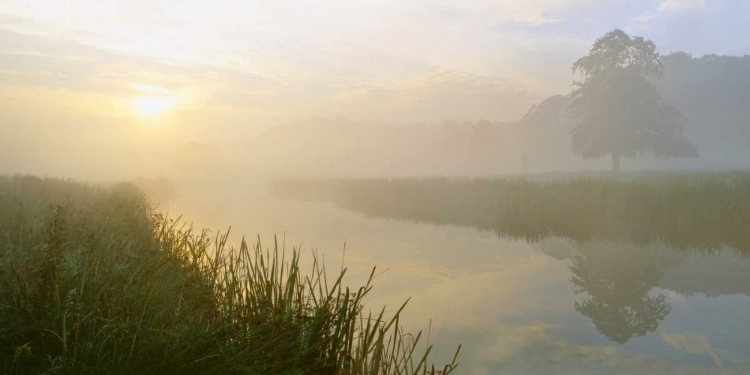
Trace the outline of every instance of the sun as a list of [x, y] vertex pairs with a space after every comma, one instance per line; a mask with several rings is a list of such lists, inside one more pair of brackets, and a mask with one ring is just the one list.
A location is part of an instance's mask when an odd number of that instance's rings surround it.
[[135, 99], [134, 103], [136, 112], [140, 115], [150, 117], [157, 116], [176, 104], [178, 103], [175, 97], [141, 97]]

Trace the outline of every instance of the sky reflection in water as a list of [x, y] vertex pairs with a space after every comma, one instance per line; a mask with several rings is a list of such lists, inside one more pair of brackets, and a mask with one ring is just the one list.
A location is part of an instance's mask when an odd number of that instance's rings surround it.
[[[358, 285], [375, 265], [380, 273], [368, 305], [375, 310], [387, 303], [387, 311], [395, 310], [400, 302], [412, 297], [402, 321], [410, 331], [429, 330], [437, 363], [450, 358], [458, 342], [463, 344], [459, 374], [527, 373], [743, 373], [750, 368], [750, 314], [750, 260], [728, 249], [706, 254], [700, 251], [677, 251], [662, 243], [645, 246], [597, 241], [577, 242], [553, 237], [534, 243], [497, 238], [496, 234], [455, 226], [440, 226], [385, 219], [375, 219], [325, 203], [285, 201], [246, 191], [238, 197], [239, 188], [225, 191], [185, 192], [165, 206], [208, 228], [225, 228], [232, 224], [233, 240], [260, 233], [263, 241], [270, 244], [276, 232], [288, 248], [301, 245], [306, 252], [313, 246], [323, 255], [329, 268], [338, 270], [343, 260], [348, 269], [347, 284]], [[211, 202], [192, 198], [214, 196]], [[241, 207], [230, 202], [248, 202]]]

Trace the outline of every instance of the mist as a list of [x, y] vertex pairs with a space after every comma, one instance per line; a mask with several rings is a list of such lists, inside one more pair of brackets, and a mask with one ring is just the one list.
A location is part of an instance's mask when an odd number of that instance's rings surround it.
[[[164, 177], [180, 180], [190, 180], [209, 173], [212, 178], [318, 176], [360, 177], [369, 176], [472, 176], [517, 174], [525, 172], [540, 173], [607, 170], [609, 166], [607, 159], [583, 159], [573, 154], [570, 143], [570, 133], [575, 123], [568, 111], [570, 100], [564, 91], [534, 102], [531, 95], [522, 91], [520, 96], [493, 89], [493, 84], [476, 77], [448, 73], [426, 79], [426, 86], [389, 93], [395, 101], [414, 97], [414, 91], [425, 93], [416, 102], [394, 114], [390, 107], [382, 111], [400, 120], [382, 120], [369, 114], [328, 117], [298, 115], [298, 120], [258, 120], [250, 116], [246, 127], [238, 113], [231, 116], [186, 110], [155, 119], [105, 113], [100, 116], [72, 112], [65, 104], [54, 104], [58, 109], [44, 108], [48, 103], [24, 98], [28, 95], [51, 95], [73, 103], [78, 99], [62, 89], [39, 88], [5, 99], [2, 114], [2, 155], [0, 169], [5, 173], [29, 173], [92, 180], [109, 180]], [[699, 157], [687, 159], [665, 159], [646, 154], [623, 162], [624, 169], [632, 171], [653, 170], [747, 170], [749, 157], [745, 145], [750, 136], [746, 121], [749, 115], [744, 98], [750, 97], [750, 57], [709, 55], [694, 57], [680, 51], [666, 55], [663, 76], [652, 79], [666, 101], [674, 105], [686, 118], [685, 135], [697, 148]], [[368, 106], [379, 98], [367, 98]]]
[[[352, 35], [340, 35], [331, 27], [309, 34], [298, 26], [288, 32], [310, 42], [304, 47], [294, 37], [273, 43], [247, 41], [257, 52], [279, 60], [250, 59], [242, 65], [235, 61], [249, 57], [232, 29], [218, 29], [220, 54], [203, 44], [190, 53], [187, 37], [194, 32], [186, 23], [165, 23], [164, 29], [151, 25], [122, 36], [103, 24], [74, 17], [60, 23], [49, 17], [56, 4], [43, 8], [5, 5], [0, 32], [0, 82], [5, 87], [1, 100], [0, 169], [5, 173], [32, 173], [92, 180], [108, 180], [159, 177], [186, 178], [207, 168], [217, 172], [227, 165], [225, 176], [247, 175], [395, 176], [420, 175], [500, 175], [524, 172], [541, 173], [607, 169], [607, 161], [582, 159], [572, 155], [569, 135], [573, 125], [565, 99], [577, 77], [569, 68], [601, 33], [618, 25], [612, 14], [627, 7], [613, 4], [606, 9], [538, 2], [527, 6], [499, 5], [500, 26], [480, 38], [462, 39], [463, 44], [448, 36], [429, 43], [437, 35], [407, 28], [403, 22], [410, 17], [415, 24], [441, 25], [449, 35], [466, 35], [493, 21], [480, 15], [484, 6], [438, 7], [426, 18], [410, 12], [404, 20], [390, 21], [393, 34], [375, 35], [373, 23], [354, 26]], [[626, 30], [653, 38], [665, 62], [662, 76], [650, 78], [665, 100], [686, 116], [685, 134], [700, 154], [698, 158], [665, 160], [647, 155], [622, 162], [626, 170], [746, 169], [747, 111], [749, 57], [747, 42], [742, 39], [718, 40], [736, 26], [731, 15], [743, 11], [743, 4], [675, 5], [666, 1], [654, 10], [633, 5], [627, 13], [646, 13], [627, 18]], [[359, 9], [355, 7], [331, 18], [334, 23], [366, 19], [392, 11], [378, 7]], [[698, 38], [676, 38], [684, 31], [675, 22], [726, 25], [704, 33]], [[165, 13], [165, 22], [197, 18], [201, 5]], [[574, 12], [607, 17], [590, 25], [585, 21], [573, 28]], [[168, 47], [163, 54], [151, 49], [144, 36], [146, 30]], [[144, 114], [138, 103], [147, 100], [165, 108], [157, 114]], [[83, 10], [103, 16], [105, 8], [80, 6]], [[553, 13], [570, 21], [546, 23]], [[274, 36], [276, 30], [260, 28], [257, 35]], [[373, 43], [352, 46], [358, 36]], [[169, 29], [182, 33], [178, 39], [170, 39]], [[273, 7], [262, 10], [270, 15], [282, 10]], [[299, 56], [298, 66], [283, 57]], [[419, 46], [423, 54], [405, 50]], [[124, 18], [135, 9], [121, 9]], [[118, 34], [124, 42], [112, 44]], [[332, 4], [319, 4], [321, 11]], [[203, 22], [216, 22], [210, 15]], [[196, 149], [211, 150], [198, 155]]]
[[[398, 323], [392, 337], [413, 338], [403, 332], [425, 332], [429, 363], [449, 364], [443, 374], [546, 373], [744, 373], [748, 371], [750, 287], [750, 198], [750, 49], [747, 1], [673, 0], [515, 0], [339, 2], [125, 1], [9, 1], [0, 3], [0, 226], [0, 319], [21, 328], [29, 315], [48, 333], [61, 320], [65, 338], [72, 309], [44, 315], [78, 297], [98, 318], [109, 281], [116, 286], [135, 263], [142, 285], [159, 285], [157, 312], [143, 290], [118, 301], [131, 352], [116, 346], [109, 357], [76, 358], [54, 340], [26, 342], [27, 333], [0, 337], [0, 372], [63, 368], [72, 372], [123, 364], [129, 369], [172, 367], [173, 372], [199, 371], [193, 346], [177, 350], [168, 345], [196, 340], [222, 361], [208, 372], [259, 367], [256, 373], [316, 373], [321, 362], [330, 373], [358, 373], [334, 337], [330, 353], [312, 353], [295, 345], [312, 337], [310, 311], [345, 321], [342, 336], [355, 337], [355, 320], [378, 310]], [[192, 277], [217, 294], [190, 302], [221, 318], [211, 324], [245, 324], [237, 333], [282, 321], [298, 333], [283, 336], [273, 328], [259, 335], [278, 346], [278, 360], [247, 350], [258, 337], [225, 336], [226, 331], [172, 341], [185, 332], [203, 333], [203, 315], [185, 309], [171, 288]], [[308, 300], [323, 301], [309, 279], [268, 281], [274, 292], [295, 284], [293, 293], [264, 300], [263, 289], [246, 287], [268, 275], [324, 274], [317, 266], [347, 274], [328, 296], [336, 301], [312, 308]], [[171, 337], [141, 338], [130, 322], [165, 316], [196, 318], [178, 333], [170, 323], [149, 322], [148, 335], [166, 331]], [[99, 294], [89, 299], [74, 265], [103, 277]], [[257, 300], [279, 309], [242, 305], [250, 320], [232, 315], [237, 304]], [[100, 246], [112, 262], [90, 262], [84, 250]], [[38, 308], [48, 296], [51, 309], [7, 307], [29, 296]], [[94, 328], [92, 338], [76, 348], [107, 348]], [[34, 293], [21, 293], [11, 275], [23, 274]], [[163, 261], [173, 266], [168, 277], [151, 268]], [[157, 363], [134, 348], [173, 359]], [[146, 302], [135, 319], [129, 313], [134, 301]], [[463, 345], [458, 368], [453, 362], [458, 344]], [[252, 264], [244, 280], [233, 273]], [[119, 248], [99, 238], [118, 238]], [[376, 357], [371, 350], [357, 366]]]

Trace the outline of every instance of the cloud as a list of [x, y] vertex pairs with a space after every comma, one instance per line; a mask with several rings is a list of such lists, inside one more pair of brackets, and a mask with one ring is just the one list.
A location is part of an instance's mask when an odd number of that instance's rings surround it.
[[[333, 80], [352, 75], [389, 79], [423, 73], [433, 67], [443, 70], [458, 70], [490, 75], [499, 75], [513, 68], [529, 68], [515, 60], [534, 60], [537, 56], [526, 56], [508, 61], [513, 54], [512, 47], [534, 45], [536, 41], [521, 34], [503, 38], [494, 30], [499, 24], [509, 23], [533, 27], [575, 18], [578, 10], [601, 7], [601, 0], [477, 0], [461, 2], [438, 0], [427, 3], [420, 0], [386, 0], [378, 2], [350, 2], [343, 4], [337, 0], [322, 0], [314, 3], [258, 2], [239, 3], [227, 0], [220, 0], [210, 3], [194, 0], [186, 0], [177, 8], [164, 1], [144, 2], [140, 1], [116, 2], [103, 7], [95, 0], [82, 0], [76, 7], [77, 12], [70, 12], [66, 1], [50, 0], [42, 6], [10, 0], [0, 6], [0, 11], [10, 15], [3, 18], [0, 12], [0, 27], [36, 35], [45, 35], [111, 50], [152, 60], [218, 66], [295, 81], [302, 81], [326, 76]], [[485, 62], [493, 62], [492, 71], [483, 70]], [[555, 45], [558, 51], [566, 47]], [[66, 18], [58, 17], [64, 11]]]
[[[626, 7], [613, 0], [488, 0], [454, 1], [388, 0], [369, 2], [322, 0], [314, 3], [249, 2], [185, 0], [178, 8], [164, 0], [115, 2], [105, 7], [95, 0], [82, 0], [71, 12], [66, 1], [52, 0], [39, 4], [10, 0], [0, 3], [0, 85], [61, 88], [73, 91], [95, 91], [124, 96], [152, 94], [181, 95], [188, 89], [191, 100], [205, 102], [204, 120], [210, 120], [208, 109], [221, 107], [239, 117], [245, 113], [262, 114], [268, 124], [313, 117], [344, 116], [358, 120], [417, 121], [430, 122], [452, 119], [516, 120], [531, 104], [546, 96], [568, 91], [573, 77], [569, 65], [588, 51], [592, 41], [603, 32], [629, 21], [639, 30], [649, 25], [655, 32], [671, 17], [655, 10], [648, 14], [645, 7]], [[661, 11], [703, 7], [703, 0], [661, 1]], [[653, 38], [661, 48], [667, 38]]]
[[[623, 346], [581, 343], [581, 332], [569, 336], [572, 328], [563, 324], [553, 324], [541, 322], [531, 322], [515, 326], [497, 325], [485, 327], [469, 336], [467, 332], [442, 331], [438, 334], [441, 340], [449, 342], [464, 338], [462, 350], [464, 371], [475, 374], [518, 373], [544, 373], [567, 374], [594, 373], [624, 374], [643, 373], [705, 374], [712, 370], [701, 365], [674, 362], [662, 357], [642, 354], [634, 352]], [[695, 355], [707, 353], [701, 341], [694, 336], [677, 337], [668, 335], [679, 347], [689, 347]]]
[[525, 111], [538, 97], [524, 90], [523, 85], [494, 77], [451, 71], [440, 71], [405, 78], [383, 83], [365, 83], [362, 87], [343, 90], [337, 93], [331, 111], [338, 107], [341, 112], [335, 114], [358, 118], [378, 118], [387, 115], [389, 121], [408, 121], [438, 122], [449, 119], [461, 120], [466, 119], [514, 120], [521, 117]]
[[703, 9], [705, 8], [706, 4], [705, 0], [663, 0], [660, 4], [658, 10], [661, 11], [691, 11]]
[[135, 90], [147, 92], [155, 94], [170, 94], [174, 92], [166, 88], [150, 85], [145, 84], [141, 84], [135, 83], [137, 84], [132, 84], [127, 86]]
[[[513, 80], [493, 74], [493, 67], [482, 58], [463, 50], [452, 53], [438, 49], [426, 54], [434, 61], [453, 68], [443, 69], [431, 66], [407, 55], [397, 60], [390, 55], [400, 51], [399, 42], [387, 43], [369, 52], [356, 45], [340, 45], [336, 50], [347, 51], [344, 57], [333, 51], [301, 51], [297, 58], [273, 64], [266, 74], [259, 74], [261, 63], [238, 66], [191, 64], [172, 64], [140, 56], [117, 52], [72, 41], [24, 34], [0, 28], [0, 86], [63, 88], [72, 92], [95, 92], [130, 99], [148, 94], [180, 95], [180, 111], [186, 103], [202, 102], [204, 110], [217, 107], [243, 109], [242, 113], [252, 118], [264, 117], [267, 122], [278, 122], [314, 117], [345, 116], [355, 119], [373, 121], [406, 121], [439, 122], [446, 119], [466, 119], [515, 120], [548, 89], [533, 80], [529, 75], [513, 74]], [[548, 38], [527, 38], [525, 43], [518, 42], [512, 46], [522, 45], [525, 54], [547, 54], [547, 47], [554, 42]], [[499, 43], [471, 43], [472, 48], [483, 52], [488, 44], [508, 44], [499, 39]], [[476, 70], [483, 70], [481, 74], [457, 72], [472, 70], [472, 63]], [[457, 60], [448, 59], [447, 55], [464, 56]], [[488, 68], [475, 68], [485, 63]], [[538, 57], [549, 61], [548, 55]], [[201, 118], [208, 120], [207, 111]], [[521, 55], [512, 59], [522, 61]], [[395, 48], [385, 52], [381, 48]]]
[[711, 345], [707, 336], [703, 335], [691, 335], [672, 333], [661, 332], [661, 336], [663, 340], [675, 349], [687, 352], [692, 354], [705, 355], [709, 355], [716, 366], [722, 371], [724, 370], [723, 362]]
[[551, 366], [555, 367], [556, 373], [566, 373], [574, 368], [581, 370], [587, 365], [611, 362], [617, 354], [615, 345], [580, 345], [559, 337], [556, 331], [566, 328], [558, 324], [552, 324], [541, 322], [532, 322], [516, 326], [497, 325], [486, 327], [480, 332], [476, 332], [476, 337], [484, 340], [477, 342], [466, 342], [470, 350], [467, 361], [471, 363], [471, 373], [496, 373], [501, 368], [511, 373], [529, 373], [532, 369], [536, 371], [548, 370]]
[[643, 14], [642, 15], [631, 18], [631, 20], [640, 24], [644, 24], [644, 25], [649, 23], [655, 19], [658, 18], [658, 15], [650, 12]]

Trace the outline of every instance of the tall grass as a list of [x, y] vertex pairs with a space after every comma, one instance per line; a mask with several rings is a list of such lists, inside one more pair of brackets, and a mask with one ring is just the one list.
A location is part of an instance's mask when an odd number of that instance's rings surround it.
[[555, 235], [581, 241], [589, 240], [624, 241], [638, 244], [665, 242], [678, 248], [717, 249], [725, 245], [750, 254], [750, 173], [685, 173], [658, 176], [630, 177], [626, 179], [596, 178], [573, 178], [536, 181], [521, 179], [457, 179], [437, 178], [415, 179], [330, 179], [280, 180], [273, 183], [273, 189], [279, 196], [293, 199], [331, 201], [341, 207], [373, 216], [439, 224], [467, 226], [496, 232], [499, 236], [534, 241]]
[[10, 374], [42, 373], [79, 374], [300, 374], [400, 374], [451, 373], [457, 366], [455, 361], [437, 369], [428, 363], [429, 350], [417, 350], [421, 335], [407, 335], [399, 325], [399, 315], [406, 304], [388, 318], [383, 309], [376, 313], [365, 312], [364, 299], [372, 288], [372, 278], [356, 291], [343, 287], [344, 270], [329, 280], [324, 266], [314, 258], [312, 268], [304, 273], [300, 268], [300, 252], [294, 248], [289, 254], [276, 243], [266, 251], [258, 240], [252, 245], [243, 240], [239, 248], [227, 247], [227, 234], [213, 236], [206, 230], [195, 232], [191, 227], [152, 211], [146, 198], [132, 185], [119, 185], [110, 189], [97, 189], [71, 182], [25, 177], [0, 177], [0, 372]]

